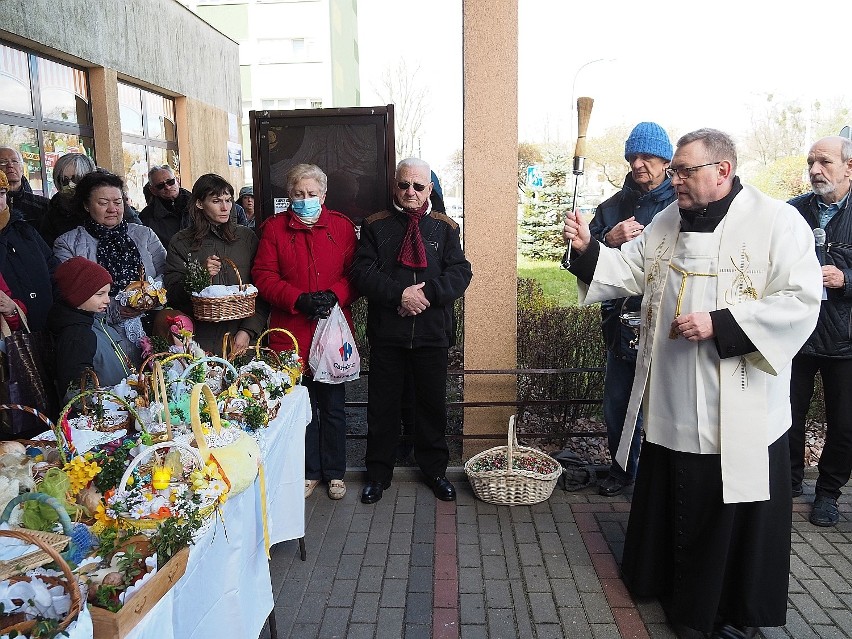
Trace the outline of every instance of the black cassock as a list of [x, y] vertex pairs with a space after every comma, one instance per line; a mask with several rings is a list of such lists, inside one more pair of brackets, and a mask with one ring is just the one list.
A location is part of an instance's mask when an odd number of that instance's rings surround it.
[[723, 621], [740, 626], [768, 627], [785, 625], [790, 561], [792, 507], [788, 441], [786, 433], [768, 447], [770, 495], [769, 501], [723, 504], [720, 456], [678, 452], [645, 441], [642, 447], [639, 468], [626, 534], [622, 566], [624, 581], [634, 596], [659, 598], [670, 621], [704, 632], [711, 632], [716, 621]]

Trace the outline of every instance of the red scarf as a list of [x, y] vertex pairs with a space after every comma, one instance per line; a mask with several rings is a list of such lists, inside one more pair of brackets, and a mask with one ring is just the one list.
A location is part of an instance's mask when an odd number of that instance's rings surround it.
[[429, 205], [428, 199], [422, 206], [417, 209], [412, 209], [402, 208], [403, 212], [408, 216], [408, 224], [405, 236], [402, 241], [399, 253], [397, 259], [399, 264], [408, 268], [425, 269], [427, 265], [425, 250], [419, 226], [419, 221], [425, 214]]

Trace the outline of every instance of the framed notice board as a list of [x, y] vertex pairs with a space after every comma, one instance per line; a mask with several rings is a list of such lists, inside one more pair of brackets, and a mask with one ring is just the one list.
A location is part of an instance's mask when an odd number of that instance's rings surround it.
[[264, 111], [249, 111], [255, 204], [262, 219], [283, 212], [289, 205], [285, 176], [291, 167], [299, 163], [317, 164], [328, 176], [328, 189], [325, 203], [327, 207], [342, 212], [359, 224], [362, 218], [390, 207], [395, 166], [393, 104], [380, 107], [366, 107]]

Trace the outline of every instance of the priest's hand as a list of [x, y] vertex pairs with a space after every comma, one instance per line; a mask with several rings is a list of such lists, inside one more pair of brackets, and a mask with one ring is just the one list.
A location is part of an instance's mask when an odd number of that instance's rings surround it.
[[573, 211], [566, 214], [563, 230], [563, 240], [568, 244], [578, 253], [583, 254], [591, 241], [591, 236], [588, 225], [579, 213]]
[[714, 337], [714, 331], [711, 317], [709, 312], [697, 312], [677, 316], [671, 325], [671, 332], [676, 335], [680, 335], [691, 341], [700, 341], [710, 339]]
[[824, 288], [843, 288], [845, 285], [845, 278], [843, 272], [833, 265], [827, 265], [822, 267], [822, 275]]

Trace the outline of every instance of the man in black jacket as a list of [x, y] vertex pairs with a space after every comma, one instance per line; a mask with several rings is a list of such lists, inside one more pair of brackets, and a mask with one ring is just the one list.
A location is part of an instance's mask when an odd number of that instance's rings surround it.
[[167, 165], [153, 167], [149, 170], [148, 183], [152, 197], [149, 203], [140, 213], [140, 219], [142, 223], [152, 229], [160, 240], [164, 247], [168, 248], [171, 238], [180, 230], [188, 225], [188, 205], [191, 193], [182, 188], [178, 179], [171, 168]]
[[820, 139], [811, 148], [807, 159], [812, 192], [789, 200], [813, 229], [823, 229], [829, 250], [824, 253], [822, 273], [825, 290], [817, 326], [792, 363], [791, 390], [792, 423], [789, 436], [793, 496], [802, 495], [806, 417], [813, 392], [815, 375], [820, 372], [824, 388], [827, 427], [825, 443], [819, 462], [819, 473], [810, 520], [814, 525], [827, 527], [836, 525], [840, 519], [836, 501], [852, 472], [852, 336], [852, 247], [852, 214], [849, 195], [852, 176], [852, 141], [836, 136]]
[[[188, 207], [191, 193], [180, 186], [180, 180], [168, 165], [151, 167], [148, 174], [149, 181], [144, 188], [151, 196], [147, 205], [139, 214], [140, 222], [153, 230], [167, 250], [171, 239], [177, 232], [190, 226], [191, 221]], [[249, 226], [244, 209], [234, 202], [232, 215], [236, 217], [236, 222], [244, 226]]]
[[471, 267], [462, 250], [458, 225], [444, 214], [431, 210], [430, 199], [432, 187], [430, 166], [422, 160], [410, 158], [400, 162], [396, 170], [393, 208], [365, 218], [361, 228], [359, 246], [352, 269], [352, 281], [369, 300], [367, 333], [370, 344], [370, 363], [366, 465], [368, 482], [362, 492], [361, 501], [368, 504], [378, 502], [391, 481], [400, 429], [402, 396], [406, 371], [410, 371], [415, 391], [414, 453], [425, 479], [439, 500], [455, 500], [455, 489], [445, 476], [449, 456], [445, 433], [447, 421], [446, 396], [448, 349], [452, 338], [454, 301], [463, 295], [472, 277]]
[[47, 213], [49, 206], [49, 199], [34, 193], [25, 175], [25, 166], [23, 158], [17, 149], [7, 146], [0, 146], [0, 169], [5, 173], [9, 183], [9, 190], [7, 195], [8, 205], [10, 210], [17, 213], [19, 217], [36, 229], [40, 229], [43, 220]]

